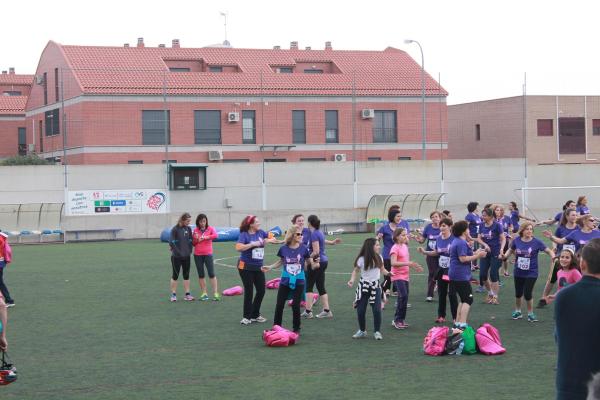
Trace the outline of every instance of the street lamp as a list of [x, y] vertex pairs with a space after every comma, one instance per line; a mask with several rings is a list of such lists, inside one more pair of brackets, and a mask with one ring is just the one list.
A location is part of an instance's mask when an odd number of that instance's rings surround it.
[[416, 40], [406, 39], [403, 43], [408, 44], [416, 43], [420, 49], [421, 55], [421, 87], [422, 109], [422, 159], [425, 160], [426, 158], [426, 119], [425, 96], [425, 81], [424, 58], [423, 51], [420, 43]]

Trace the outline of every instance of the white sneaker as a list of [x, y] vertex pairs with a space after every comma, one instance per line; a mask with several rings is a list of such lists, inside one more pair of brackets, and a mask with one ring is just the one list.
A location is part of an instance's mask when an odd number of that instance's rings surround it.
[[319, 319], [328, 318], [333, 318], [333, 313], [331, 311], [327, 312], [323, 311], [317, 315], [316, 314], [316, 318], [321, 318]]
[[240, 321], [240, 324], [245, 325], [249, 325], [253, 322], [250, 319], [244, 318]]
[[374, 332], [374, 339], [377, 340], [382, 340], [383, 338], [382, 334], [378, 331], [376, 332]]
[[429, 296], [427, 297], [426, 298], [427, 303], [428, 302], [432, 302], [433, 300], [433, 298]]
[[268, 320], [264, 317], [260, 315], [256, 318], [253, 318], [249, 321], [254, 322], [263, 323], [267, 321]]
[[365, 331], [358, 330], [352, 337], [352, 338], [357, 339], [363, 338], [367, 337], [367, 332]]
[[313, 315], [312, 311], [308, 311], [307, 313], [306, 309], [301, 315], [301, 317], [306, 319], [310, 319], [314, 318], [314, 313]]

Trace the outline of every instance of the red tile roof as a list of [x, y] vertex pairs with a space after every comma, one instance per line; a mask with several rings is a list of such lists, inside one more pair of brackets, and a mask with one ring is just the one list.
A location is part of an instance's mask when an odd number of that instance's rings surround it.
[[[203, 48], [98, 47], [58, 45], [63, 51], [69, 63], [74, 70], [84, 93], [97, 94], [162, 94], [164, 81], [167, 85], [169, 94], [192, 95], [320, 95], [352, 95], [353, 75], [356, 80], [356, 96], [421, 96], [421, 66], [403, 51], [391, 48], [381, 51], [299, 50], [269, 49]], [[164, 60], [188, 60], [202, 61], [208, 65], [237, 65], [242, 72], [170, 72]], [[277, 65], [293, 66], [300, 62], [316, 63], [331, 62], [342, 72], [338, 73], [310, 74], [301, 73], [281, 74], [273, 71], [272, 66]], [[447, 95], [446, 91], [438, 86], [437, 82], [426, 74], [426, 95]]]
[[25, 107], [27, 100], [27, 96], [8, 96], [0, 95], [0, 115], [25, 115]]
[[31, 86], [33, 83], [34, 75], [16, 74], [0, 74], [0, 85], [27, 85]]

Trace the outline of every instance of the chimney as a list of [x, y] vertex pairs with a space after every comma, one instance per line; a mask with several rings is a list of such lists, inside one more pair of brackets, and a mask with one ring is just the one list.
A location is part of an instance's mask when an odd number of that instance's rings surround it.
[[180, 48], [180, 40], [178, 39], [173, 39], [172, 42], [172, 48]]
[[144, 41], [143, 37], [141, 37], [137, 39], [137, 46], [138, 48], [142, 48], [145, 47], [144, 42]]
[[311, 48], [312, 47], [309, 46], [305, 47], [305, 50], [311, 50]]
[[277, 45], [272, 48], [275, 50], [280, 50], [281, 48], [281, 46]]
[[6, 69], [5, 71], [4, 69], [2, 72], [2, 75], [6, 75], [7, 73]]
[[158, 47], [161, 48], [165, 48], [166, 47], [165, 44], [159, 44]]
[[15, 68], [13, 67], [9, 67], [9, 74], [15, 74]]
[[296, 41], [292, 41], [290, 44], [290, 49], [297, 50], [298, 48], [298, 42]]
[[333, 50], [332, 47], [332, 42], [330, 41], [326, 41], [325, 44], [325, 50]]
[[128, 43], [124, 43], [124, 48], [129, 48], [130, 46], [130, 44]]

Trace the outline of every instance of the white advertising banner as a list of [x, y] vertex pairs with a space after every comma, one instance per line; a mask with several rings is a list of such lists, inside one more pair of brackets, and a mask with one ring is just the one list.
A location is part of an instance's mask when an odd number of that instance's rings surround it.
[[98, 190], [68, 191], [66, 215], [103, 215], [126, 214], [159, 214], [168, 213], [168, 192], [163, 189], [134, 189], [130, 190]]

